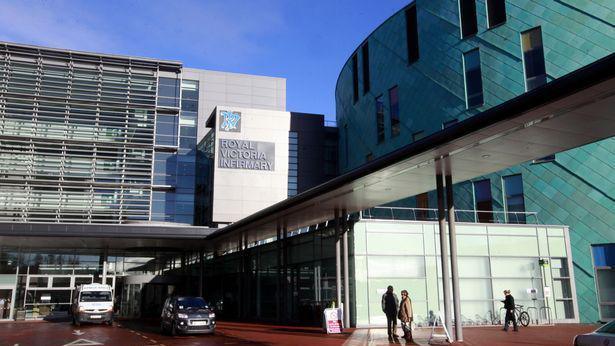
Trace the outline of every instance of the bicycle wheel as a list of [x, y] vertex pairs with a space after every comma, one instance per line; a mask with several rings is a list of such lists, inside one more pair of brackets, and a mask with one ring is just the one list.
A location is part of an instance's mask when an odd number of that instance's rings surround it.
[[530, 322], [530, 318], [528, 313], [524, 311], [519, 314], [519, 322], [522, 326], [526, 327], [528, 326]]

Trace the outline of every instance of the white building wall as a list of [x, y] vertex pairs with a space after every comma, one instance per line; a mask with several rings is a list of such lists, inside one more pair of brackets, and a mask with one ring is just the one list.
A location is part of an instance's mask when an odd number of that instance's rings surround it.
[[217, 105], [224, 105], [249, 108], [286, 111], [286, 79], [282, 78], [215, 71], [189, 68], [182, 68], [183, 79], [199, 80], [199, 113], [197, 135], [197, 143], [201, 141], [208, 131], [205, 125], [207, 119]]
[[[228, 223], [236, 221], [287, 198], [288, 174], [288, 151], [290, 123], [290, 113], [288, 112], [226, 106], [217, 106], [216, 113], [213, 204], [213, 223]], [[275, 164], [273, 170], [256, 170], [241, 168], [220, 168], [220, 139], [233, 139], [273, 143], [275, 150]], [[241, 113], [240, 132], [226, 132], [220, 130], [220, 113], [223, 109]]]

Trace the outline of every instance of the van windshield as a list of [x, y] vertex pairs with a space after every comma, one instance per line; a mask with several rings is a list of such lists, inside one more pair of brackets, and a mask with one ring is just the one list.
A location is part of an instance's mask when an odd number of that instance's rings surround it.
[[111, 292], [107, 291], [82, 291], [80, 297], [80, 302], [91, 302], [112, 301]]

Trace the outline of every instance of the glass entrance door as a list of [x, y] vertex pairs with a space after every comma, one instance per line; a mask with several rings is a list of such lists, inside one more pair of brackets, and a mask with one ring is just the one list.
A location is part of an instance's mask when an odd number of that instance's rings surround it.
[[615, 320], [615, 243], [608, 244], [592, 245], [592, 251], [594, 263], [598, 301], [601, 320], [607, 321], [611, 320]]
[[11, 316], [11, 312], [13, 308], [13, 289], [0, 289], [0, 320], [9, 319]]

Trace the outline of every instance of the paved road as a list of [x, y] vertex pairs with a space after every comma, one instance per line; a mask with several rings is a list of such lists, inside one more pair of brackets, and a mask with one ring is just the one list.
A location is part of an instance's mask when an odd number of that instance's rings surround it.
[[68, 345], [72, 346], [99, 345], [146, 345], [151, 346], [184, 345], [262, 345], [262, 344], [225, 335], [221, 332], [211, 335], [191, 335], [174, 337], [160, 334], [156, 324], [144, 322], [129, 322], [119, 321], [112, 326], [104, 325], [83, 324], [79, 327], [74, 326], [67, 322], [14, 322], [0, 323], [0, 346], [31, 346], [61, 346]]

